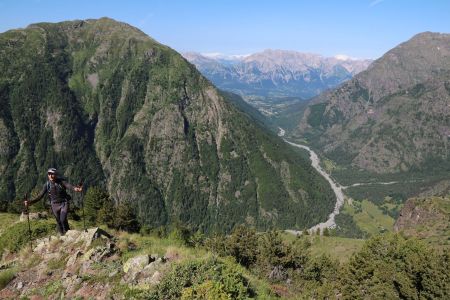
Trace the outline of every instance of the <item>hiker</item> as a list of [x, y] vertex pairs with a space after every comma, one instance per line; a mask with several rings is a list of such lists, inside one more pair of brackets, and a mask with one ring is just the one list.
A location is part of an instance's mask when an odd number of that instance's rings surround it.
[[40, 200], [47, 192], [50, 202], [52, 211], [56, 219], [59, 233], [63, 235], [69, 230], [69, 226], [67, 218], [68, 213], [69, 209], [69, 200], [72, 198], [67, 194], [66, 189], [72, 190], [76, 192], [82, 192], [82, 186], [75, 186], [65, 181], [61, 178], [57, 177], [57, 170], [54, 168], [50, 168], [47, 173], [48, 177], [48, 181], [44, 185], [41, 191], [37, 197], [29, 201], [23, 201], [26, 208], [31, 205]]

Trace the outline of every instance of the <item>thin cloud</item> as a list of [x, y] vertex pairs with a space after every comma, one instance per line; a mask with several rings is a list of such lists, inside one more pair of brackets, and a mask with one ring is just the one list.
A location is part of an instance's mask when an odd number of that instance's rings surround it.
[[369, 7], [373, 7], [385, 1], [386, 0], [376, 0], [372, 1], [369, 5]]

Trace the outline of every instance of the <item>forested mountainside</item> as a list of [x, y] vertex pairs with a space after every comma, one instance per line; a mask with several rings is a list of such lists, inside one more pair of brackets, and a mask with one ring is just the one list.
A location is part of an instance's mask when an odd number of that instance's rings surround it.
[[92, 20], [34, 24], [22, 29], [8, 31], [0, 35], [0, 99], [1, 103], [0, 126], [0, 200], [4, 210], [7, 203], [42, 185], [48, 167], [58, 167], [74, 184], [83, 178], [88, 185], [105, 186], [115, 202], [130, 203], [142, 224], [153, 227], [175, 222], [206, 231], [228, 231], [236, 224], [244, 223], [259, 228], [304, 228], [325, 219], [333, 207], [334, 196], [329, 186], [310, 165], [309, 161], [276, 137], [255, 123], [220, 94], [215, 87], [178, 53], [150, 38], [136, 28], [107, 18]]
[[371, 64], [367, 70], [335, 89], [324, 93], [314, 99], [307, 109], [294, 135], [305, 137], [324, 154], [339, 164], [380, 174], [389, 173], [406, 172], [416, 170], [432, 170], [448, 168], [450, 129], [450, 34], [425, 32], [417, 35], [408, 41], [399, 45]]

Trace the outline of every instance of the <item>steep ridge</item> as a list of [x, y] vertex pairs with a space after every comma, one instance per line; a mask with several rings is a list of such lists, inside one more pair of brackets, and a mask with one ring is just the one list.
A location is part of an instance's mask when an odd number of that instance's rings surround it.
[[371, 64], [368, 69], [334, 90], [326, 92], [314, 99], [307, 109], [294, 135], [306, 138], [325, 155], [339, 164], [376, 173], [392, 173], [426, 169], [433, 170], [445, 167], [450, 151], [448, 146], [450, 133], [450, 35], [426, 32], [415, 36], [410, 40], [396, 47]]
[[285, 145], [283, 141], [257, 125], [222, 96], [196, 69], [177, 53], [153, 40], [137, 29], [107, 18], [96, 20], [33, 24], [25, 29], [8, 31], [0, 35], [0, 99], [2, 107], [0, 118], [0, 169], [4, 175], [0, 180], [0, 198], [4, 207], [6, 201], [11, 201], [43, 183], [45, 171], [49, 166], [57, 166], [73, 183], [83, 177], [89, 185], [104, 185], [116, 202], [129, 202], [136, 212], [141, 223], [151, 227], [177, 222], [205, 231], [228, 231], [236, 224], [244, 223], [260, 228], [280, 228], [301, 229], [324, 220], [333, 207], [334, 197], [330, 187], [314, 170], [306, 159]]

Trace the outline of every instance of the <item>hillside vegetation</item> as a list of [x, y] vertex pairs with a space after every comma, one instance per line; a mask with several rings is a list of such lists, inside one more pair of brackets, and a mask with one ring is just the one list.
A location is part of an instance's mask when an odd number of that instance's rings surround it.
[[56, 167], [74, 184], [84, 179], [85, 187], [96, 186], [105, 188], [115, 206], [120, 204], [131, 207], [139, 223], [150, 228], [179, 223], [203, 232], [228, 232], [237, 224], [247, 224], [261, 229], [276, 228], [302, 229], [324, 220], [334, 205], [334, 196], [328, 184], [311, 166], [309, 162], [243, 112], [238, 102], [228, 101], [227, 96], [221, 93], [178, 53], [158, 43], [137, 29], [125, 24], [104, 18], [93, 20], [34, 24], [24, 29], [8, 31], [0, 35], [0, 103], [2, 107], [0, 114], [0, 167], [3, 175], [0, 179], [0, 209], [5, 210], [11, 207], [11, 202], [42, 186], [47, 168]]
[[[39, 296], [50, 299], [57, 298], [86, 298], [93, 297], [121, 299], [293, 299], [306, 298], [351, 299], [373, 297], [377, 298], [444, 299], [450, 296], [449, 276], [450, 262], [448, 253], [439, 254], [416, 239], [408, 239], [396, 234], [377, 235], [363, 243], [344, 239], [309, 236], [285, 239], [276, 231], [262, 233], [240, 226], [227, 236], [218, 235], [206, 237], [198, 233], [187, 233], [181, 228], [175, 228], [167, 233], [135, 234], [107, 229], [114, 237], [97, 228], [90, 228], [87, 232], [74, 230], [70, 231], [64, 237], [49, 236], [54, 230], [47, 230], [43, 239], [35, 240], [32, 254], [28, 245], [15, 241], [8, 241], [8, 250], [2, 255], [0, 277], [0, 298], [18, 298]], [[333, 247], [341, 247], [349, 242], [353, 244], [343, 254], [346, 258], [340, 261], [327, 255]], [[7, 232], [19, 234], [23, 223], [9, 224]], [[34, 229], [41, 221], [32, 221], [31, 225]], [[80, 228], [81, 224], [71, 221], [71, 225]], [[0, 240], [5, 241], [5, 233], [1, 233]]]

